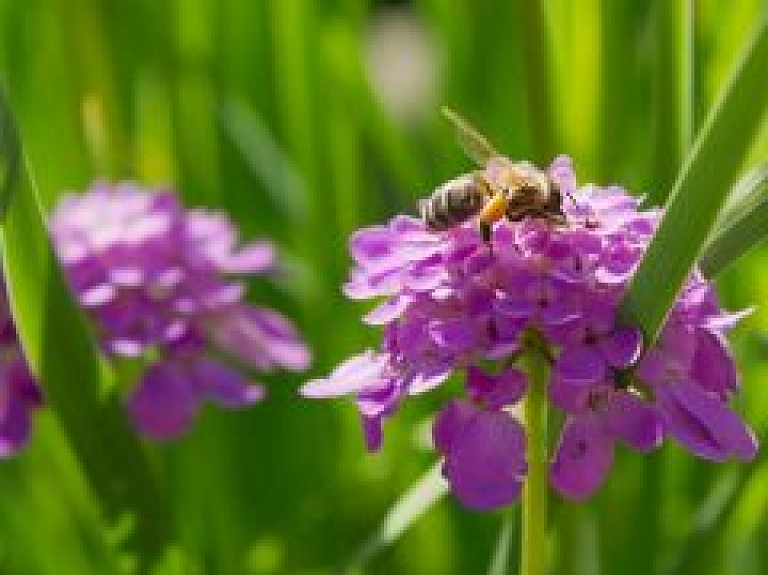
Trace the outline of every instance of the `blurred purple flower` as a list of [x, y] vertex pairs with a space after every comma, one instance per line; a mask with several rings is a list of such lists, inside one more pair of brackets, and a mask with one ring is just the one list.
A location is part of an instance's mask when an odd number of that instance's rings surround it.
[[20, 348], [5, 293], [5, 286], [0, 282], [0, 459], [9, 457], [25, 446], [30, 436], [31, 420], [31, 412], [43, 405], [42, 392], [29, 370]]
[[658, 447], [667, 433], [700, 456], [716, 460], [753, 457], [757, 446], [753, 434], [727, 404], [737, 385], [736, 370], [723, 334], [743, 316], [722, 311], [711, 284], [694, 271], [671, 312], [660, 344], [645, 350], [639, 329], [618, 323], [617, 305], [654, 232], [661, 212], [640, 210], [640, 201], [619, 188], [588, 185], [578, 188], [570, 160], [562, 155], [553, 161], [548, 172], [575, 201], [562, 205], [569, 225], [555, 227], [541, 220], [501, 221], [494, 226], [492, 251], [484, 244], [473, 221], [441, 233], [430, 233], [419, 219], [397, 215], [388, 224], [359, 230], [349, 239], [354, 265], [343, 292], [353, 300], [380, 299], [362, 321], [384, 329], [381, 347], [346, 361], [327, 378], [310, 381], [302, 390], [307, 397], [355, 396], [369, 450], [380, 449], [383, 435], [382, 424], [408, 396], [426, 392], [444, 383], [454, 372], [466, 372], [466, 400], [451, 400], [437, 415], [433, 430], [436, 449], [445, 457], [444, 474], [459, 499], [468, 507], [487, 510], [516, 500], [525, 474], [525, 436], [515, 406], [526, 390], [523, 374], [509, 367], [524, 353], [538, 353], [549, 359], [553, 367], [549, 391], [552, 406], [566, 413], [560, 440], [551, 457], [551, 483], [565, 498], [584, 499], [600, 486], [611, 469], [617, 440], [642, 453]]
[[96, 184], [85, 194], [64, 197], [51, 217], [51, 230], [57, 251], [79, 300], [93, 319], [104, 350], [109, 355], [131, 358], [154, 358], [128, 400], [128, 409], [138, 430], [156, 439], [171, 439], [185, 432], [205, 399], [231, 409], [250, 405], [263, 395], [263, 389], [249, 384], [239, 372], [206, 355], [213, 349], [264, 372], [279, 368], [301, 371], [308, 367], [309, 351], [290, 322], [274, 310], [250, 306], [242, 301], [246, 285], [237, 276], [264, 274], [275, 266], [275, 250], [271, 243], [261, 241], [238, 246], [237, 230], [225, 215], [196, 209], [186, 210], [171, 192], [151, 192], [130, 184]]

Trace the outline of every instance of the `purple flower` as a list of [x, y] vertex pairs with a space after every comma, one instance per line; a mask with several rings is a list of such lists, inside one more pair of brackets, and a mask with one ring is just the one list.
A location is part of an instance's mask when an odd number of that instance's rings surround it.
[[158, 439], [174, 439], [186, 431], [201, 408], [204, 401], [209, 400], [224, 408], [234, 409], [249, 405], [261, 399], [265, 392], [260, 386], [248, 385], [240, 373], [216, 361], [203, 357], [183, 360], [179, 358], [159, 361], [149, 366], [138, 386], [128, 400], [128, 410], [137, 427], [144, 433]]
[[673, 317], [662, 334], [660, 347], [648, 352], [638, 366], [637, 377], [652, 390], [656, 404], [670, 434], [698, 456], [715, 461], [722, 461], [732, 458], [751, 460], [757, 452], [757, 442], [753, 433], [728, 406], [727, 399], [736, 386], [736, 376], [732, 361], [719, 334], [702, 328], [692, 328], [681, 324]]
[[454, 400], [448, 403], [436, 417], [433, 432], [435, 447], [445, 456], [443, 473], [460, 501], [468, 508], [479, 510], [487, 510], [510, 504], [519, 498], [527, 466], [525, 459], [525, 435], [522, 426], [505, 411], [481, 409], [465, 401]]
[[659, 446], [663, 440], [664, 430], [662, 419], [654, 408], [635, 394], [616, 387], [608, 382], [590, 386], [579, 385], [561, 380], [555, 380], [550, 387], [550, 395], [553, 404], [568, 414], [552, 466], [550, 476], [553, 487], [565, 497], [578, 500], [587, 497], [602, 484], [612, 465], [615, 441], [621, 441], [641, 452], [647, 452]]
[[137, 430], [156, 439], [170, 439], [184, 433], [206, 399], [230, 409], [248, 406], [263, 396], [263, 389], [249, 384], [239, 372], [207, 356], [209, 350], [215, 350], [265, 373], [279, 367], [302, 372], [309, 365], [309, 351], [290, 322], [274, 310], [251, 306], [243, 302], [245, 287], [241, 276], [269, 273], [276, 266], [274, 245], [260, 240], [239, 246], [236, 230], [225, 215], [197, 209], [185, 210], [171, 192], [151, 192], [129, 184], [107, 185], [96, 183], [86, 194], [65, 196], [52, 215], [51, 228], [55, 246], [74, 291], [93, 320], [105, 352], [112, 356], [149, 360], [149, 365], [126, 403]]
[[[578, 186], [569, 158], [562, 156], [554, 160], [548, 171], [566, 197], [563, 206], [568, 225], [554, 226], [540, 219], [495, 223], [490, 251], [472, 220], [441, 233], [431, 233], [419, 219], [399, 215], [385, 225], [362, 229], [351, 236], [350, 251], [355, 264], [343, 289], [349, 299], [376, 300], [363, 322], [384, 329], [380, 347], [343, 363], [329, 377], [309, 382], [301, 391], [307, 397], [353, 396], [360, 412], [368, 448], [378, 450], [383, 439], [383, 424], [409, 396], [435, 389], [456, 372], [467, 372], [467, 400], [450, 400], [437, 415], [434, 427], [435, 448], [445, 457], [444, 474], [458, 498], [468, 507], [486, 509], [508, 504], [518, 497], [525, 474], [525, 436], [515, 406], [525, 393], [525, 376], [511, 366], [524, 354], [537, 353], [552, 364], [549, 392], [551, 406], [565, 413], [560, 442], [551, 452], [551, 483], [565, 498], [584, 499], [602, 484], [610, 470], [617, 442], [642, 453], [656, 448], [668, 433], [697, 455], [716, 460], [753, 457], [757, 446], [753, 434], [727, 404], [739, 382], [724, 334], [745, 314], [722, 311], [710, 283], [694, 270], [674, 306], [660, 343], [648, 350], [637, 327], [620, 323], [616, 308], [656, 228], [660, 211], [640, 211], [641, 201], [618, 187]], [[505, 158], [490, 162], [484, 174], [494, 181], [504, 177]]]
[[31, 426], [31, 413], [43, 405], [42, 391], [31, 374], [21, 352], [5, 294], [5, 286], [0, 282], [0, 459], [10, 457], [26, 445], [29, 439]]
[[642, 335], [638, 329], [616, 326], [615, 321], [615, 303], [592, 298], [586, 302], [584, 307], [589, 310], [589, 314], [555, 327], [549, 328], [548, 333], [552, 340], [562, 345], [562, 350], [554, 364], [554, 377], [576, 384], [594, 384], [605, 380], [611, 369], [619, 369], [628, 368], [636, 362], [642, 349]]
[[517, 403], [523, 396], [527, 385], [524, 373], [516, 368], [506, 368], [494, 377], [476, 366], [468, 366], [467, 371], [467, 379], [466, 386], [469, 397], [473, 403], [491, 410], [499, 410]]
[[527, 470], [525, 455], [525, 436], [522, 425], [503, 409], [516, 404], [522, 397], [527, 386], [523, 372], [513, 368], [506, 368], [497, 375], [491, 375], [476, 366], [470, 366], [467, 370], [466, 388], [471, 401], [454, 400], [446, 404], [435, 419], [433, 427], [433, 438], [435, 446], [444, 456], [443, 474], [462, 503], [469, 508], [480, 510], [491, 509], [512, 503], [519, 497], [523, 480]]

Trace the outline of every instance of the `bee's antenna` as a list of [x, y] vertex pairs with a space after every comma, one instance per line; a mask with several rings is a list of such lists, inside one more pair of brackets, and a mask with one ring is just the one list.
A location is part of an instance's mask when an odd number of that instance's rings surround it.
[[479, 166], [485, 166], [492, 157], [500, 155], [488, 139], [484, 136], [464, 118], [450, 108], [444, 106], [441, 111], [444, 118], [450, 122], [454, 128], [460, 144], [466, 155]]

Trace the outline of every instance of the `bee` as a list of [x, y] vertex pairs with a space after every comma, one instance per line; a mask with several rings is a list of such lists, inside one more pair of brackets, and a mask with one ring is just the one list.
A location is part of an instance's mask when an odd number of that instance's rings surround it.
[[421, 218], [430, 231], [445, 231], [476, 217], [478, 222], [483, 241], [490, 246], [493, 223], [505, 217], [511, 221], [519, 221], [527, 217], [544, 219], [556, 225], [563, 225], [567, 222], [562, 206], [562, 195], [558, 185], [548, 174], [527, 162], [515, 162], [497, 152], [487, 139], [478, 132], [465, 120], [449, 109], [444, 109], [443, 113], [456, 129], [461, 145], [465, 152], [481, 169], [460, 176], [438, 187], [431, 196], [421, 201], [419, 207]]

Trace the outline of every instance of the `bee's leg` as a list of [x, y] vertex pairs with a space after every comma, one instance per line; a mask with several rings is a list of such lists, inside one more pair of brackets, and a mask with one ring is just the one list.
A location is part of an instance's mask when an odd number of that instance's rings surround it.
[[489, 248], [491, 252], [493, 251], [492, 242], [492, 223], [480, 221], [479, 228], [482, 240]]
[[503, 190], [499, 190], [488, 201], [480, 212], [478, 219], [480, 226], [480, 231], [484, 242], [490, 247], [491, 245], [492, 227], [494, 223], [504, 217], [507, 209], [508, 203], [507, 197]]

